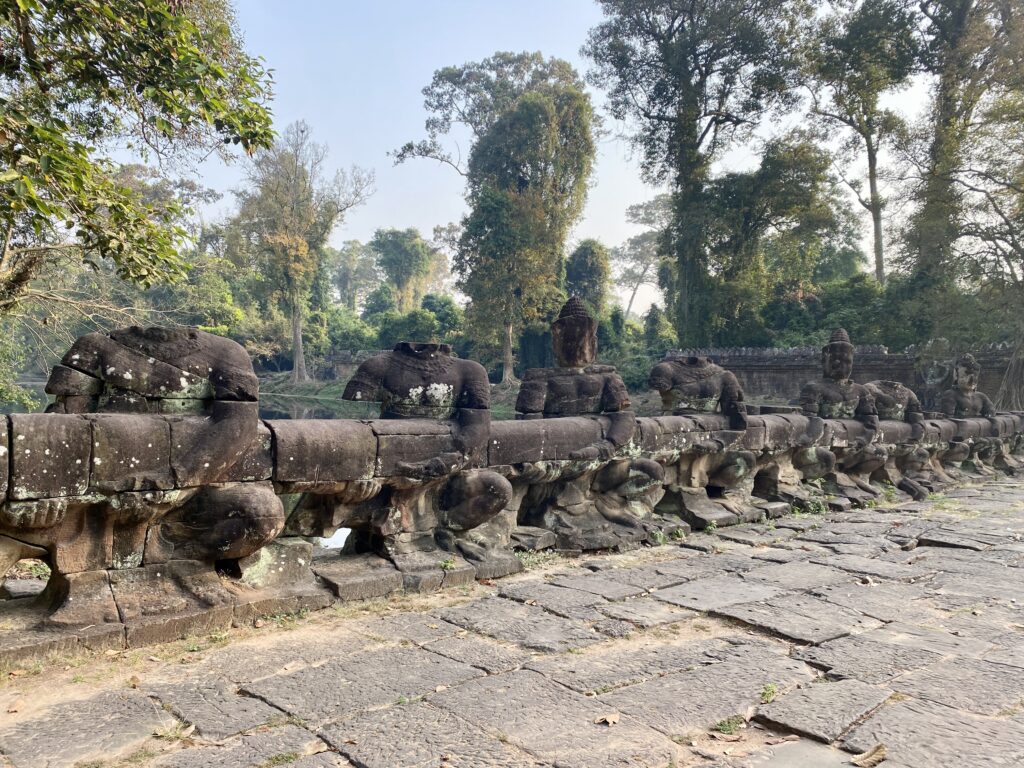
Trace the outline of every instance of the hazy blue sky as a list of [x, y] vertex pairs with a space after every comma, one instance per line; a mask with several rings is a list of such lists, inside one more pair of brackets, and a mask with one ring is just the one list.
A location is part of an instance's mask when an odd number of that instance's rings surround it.
[[[468, 0], [392, 0], [386, 3], [316, 0], [287, 4], [262, 0], [237, 0], [238, 20], [250, 52], [263, 56], [275, 74], [274, 116], [278, 129], [299, 118], [310, 123], [315, 140], [330, 146], [330, 163], [338, 168], [354, 164], [376, 171], [376, 192], [366, 205], [352, 212], [332, 240], [369, 239], [376, 227], [416, 227], [429, 236], [433, 226], [459, 220], [463, 212], [463, 179], [450, 168], [427, 160], [410, 161], [396, 167], [386, 154], [408, 140], [422, 138], [425, 115], [421, 91], [437, 68], [480, 60], [499, 50], [534, 51], [567, 59], [583, 73], [587, 64], [578, 54], [587, 32], [602, 16], [592, 0], [531, 0], [475, 2]], [[614, 135], [603, 139], [585, 215], [573, 234], [574, 238], [596, 237], [614, 246], [636, 231], [623, 220], [626, 207], [657, 193], [642, 182], [628, 142]], [[204, 167], [205, 183], [223, 191], [237, 184], [241, 169], [210, 163]], [[228, 195], [216, 210], [228, 211], [232, 201]], [[601, 105], [601, 94], [594, 93], [595, 103]], [[622, 127], [608, 123], [614, 134]]]

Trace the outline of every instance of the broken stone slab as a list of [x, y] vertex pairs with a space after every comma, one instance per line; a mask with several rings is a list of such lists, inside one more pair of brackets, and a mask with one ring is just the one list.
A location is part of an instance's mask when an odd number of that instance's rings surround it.
[[728, 648], [728, 643], [720, 638], [692, 642], [685, 645], [676, 645], [665, 643], [639, 648], [624, 654], [621, 648], [604, 648], [596, 646], [586, 650], [580, 655], [558, 655], [539, 658], [528, 663], [527, 668], [540, 673], [547, 678], [583, 694], [600, 694], [672, 673], [677, 673], [720, 661], [722, 652]]
[[319, 666], [305, 668], [293, 673], [268, 677], [244, 686], [242, 692], [260, 698], [272, 705], [311, 724], [321, 724], [339, 720], [357, 713], [419, 697], [436, 690], [440, 686], [449, 687], [486, 674], [480, 669], [416, 647], [386, 647], [372, 649], [329, 661]]
[[856, 679], [866, 683], [876, 684], [885, 683], [904, 673], [939, 661], [943, 655], [920, 648], [906, 647], [875, 641], [864, 635], [855, 635], [828, 641], [820, 645], [795, 649], [793, 655], [819, 667], [826, 669], [831, 677]]
[[889, 684], [897, 691], [958, 709], [985, 715], [997, 715], [1015, 711], [1024, 697], [1024, 670], [1015, 667], [983, 660], [964, 658], [957, 658], [942, 661], [909, 672]]
[[9, 756], [19, 768], [51, 768], [55, 766], [72, 766], [92, 760], [115, 760], [134, 751], [158, 732], [173, 727], [175, 719], [142, 693], [134, 690], [121, 690], [101, 693], [90, 698], [61, 702], [49, 708], [44, 715], [22, 720], [6, 714], [4, 724], [0, 726], [0, 753]]
[[799, 683], [808, 682], [813, 676], [811, 669], [801, 662], [767, 649], [752, 649], [742, 657], [695, 668], [688, 671], [667, 675], [611, 692], [599, 698], [601, 703], [623, 712], [671, 737], [685, 737], [693, 732], [710, 728], [724, 719], [738, 715], [749, 718], [767, 686], [773, 686], [778, 693], [783, 693]]
[[716, 610], [727, 606], [770, 599], [783, 593], [783, 589], [754, 581], [744, 581], [739, 575], [724, 575], [698, 579], [653, 593], [656, 599], [682, 607], [699, 611]]
[[511, 532], [511, 543], [515, 549], [527, 551], [539, 551], [556, 547], [556, 536], [551, 530], [529, 526], [518, 526]]
[[888, 763], [898, 766], [938, 768], [963, 768], [967, 766], [985, 766], [993, 768], [1008, 768], [1024, 764], [1024, 725], [1010, 720], [985, 718], [939, 704], [911, 698], [882, 707], [845, 737], [843, 747], [849, 751], [863, 753], [880, 744], [885, 744]]
[[497, 639], [524, 647], [550, 653], [564, 652], [574, 648], [581, 648], [602, 640], [601, 636], [584, 624], [552, 614], [538, 607], [521, 604], [507, 599], [495, 597], [472, 602], [467, 605], [440, 610], [437, 614], [447, 621], [465, 628]]
[[[627, 765], [666, 768], [680, 755], [676, 745], [650, 728], [618, 713], [604, 702], [573, 693], [533, 672], [525, 670], [473, 681], [430, 696], [429, 702], [481, 728], [493, 737], [504, 740], [544, 762], [566, 768], [608, 768]], [[619, 716], [613, 726], [601, 719]]]
[[160, 701], [162, 705], [185, 723], [195, 726], [197, 734], [207, 740], [222, 741], [241, 732], [251, 730], [281, 716], [281, 711], [258, 699], [239, 695], [235, 687], [220, 681], [208, 682], [189, 681], [184, 683], [161, 685], [146, 685], [142, 687], [146, 694]]
[[322, 729], [321, 735], [330, 744], [365, 768], [434, 768], [441, 765], [463, 768], [531, 768], [538, 764], [524, 752], [445, 710], [424, 702], [414, 702], [359, 715]]
[[822, 682], [812, 683], [786, 694], [759, 708], [756, 719], [770, 726], [808, 736], [827, 743], [838, 740], [848, 729], [887, 700], [891, 694], [890, 690], [850, 679], [833, 682]]
[[[221, 746], [204, 746], [185, 749], [159, 759], [155, 764], [158, 768], [254, 768], [276, 764], [281, 765], [299, 766], [303, 764], [299, 756], [313, 756], [328, 749], [327, 745], [311, 732], [292, 723], [281, 726], [244, 735]], [[345, 760], [340, 766], [351, 765]], [[317, 762], [306, 764], [316, 766]]]
[[934, 570], [926, 570], [912, 566], [901, 565], [868, 557], [849, 554], [811, 558], [811, 562], [845, 570], [851, 573], [879, 578], [903, 581], [914, 581], [925, 578], [934, 574]]
[[[781, 636], [802, 642], [818, 644], [847, 635], [863, 620], [870, 622], [864, 629], [879, 627], [881, 623], [847, 611], [848, 616], [840, 617], [825, 615], [814, 609], [828, 606], [824, 601], [805, 599], [799, 603], [786, 605], [780, 601], [768, 601], [727, 606], [713, 610], [718, 615], [732, 618]], [[833, 606], [833, 614], [845, 610]]]
[[313, 563], [313, 572], [330, 586], [341, 601], [348, 601], [377, 598], [399, 591], [403, 586], [403, 575], [390, 560], [372, 554], [332, 556], [317, 558]]

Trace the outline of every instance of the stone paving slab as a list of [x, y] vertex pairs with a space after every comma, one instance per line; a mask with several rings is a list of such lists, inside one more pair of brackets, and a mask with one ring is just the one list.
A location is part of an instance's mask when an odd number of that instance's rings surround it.
[[982, 660], [966, 658], [952, 658], [906, 673], [889, 684], [897, 691], [985, 716], [1012, 713], [1024, 702], [1024, 670], [1014, 667]]
[[926, 578], [934, 574], [935, 570], [929, 570], [908, 565], [901, 565], [873, 558], [852, 554], [838, 554], [833, 556], [812, 558], [811, 562], [823, 565], [827, 565], [844, 570], [857, 575], [902, 581], [914, 581]]
[[593, 648], [582, 654], [567, 654], [540, 658], [527, 664], [527, 668], [541, 673], [546, 677], [581, 693], [605, 693], [614, 689], [673, 673], [720, 661], [722, 652], [729, 647], [725, 640], [711, 639], [678, 645], [660, 644], [628, 651], [618, 645], [607, 649]]
[[646, 591], [651, 591], [677, 585], [687, 580], [687, 576], [665, 571], [661, 564], [651, 564], [649, 565], [617, 568], [598, 571], [603, 578], [631, 586], [639, 587]]
[[487, 598], [457, 608], [441, 610], [438, 614], [447, 621], [493, 638], [543, 652], [562, 652], [575, 648], [581, 648], [601, 640], [602, 636], [582, 623], [551, 614], [539, 607], [526, 605], [502, 598]]
[[870, 639], [865, 634], [840, 638], [820, 645], [795, 650], [793, 655], [827, 670], [832, 677], [857, 679], [867, 683], [885, 683], [906, 672], [923, 667], [941, 660], [943, 655], [925, 649], [891, 644]]
[[530, 660], [533, 656], [519, 648], [502, 645], [492, 640], [467, 634], [426, 642], [422, 647], [430, 651], [483, 670], [489, 674], [495, 674], [510, 671], [518, 668]]
[[760, 566], [745, 572], [742, 576], [746, 579], [760, 581], [778, 587], [789, 589], [804, 589], [841, 583], [849, 583], [855, 580], [848, 572], [810, 562], [797, 561], [783, 564]]
[[600, 612], [606, 616], [627, 621], [641, 628], [649, 628], [682, 621], [697, 616], [696, 612], [657, 600], [651, 597], [642, 597], [615, 603], [599, 606]]
[[583, 575], [579, 576], [567, 576], [554, 579], [552, 583], [558, 586], [565, 587], [601, 596], [607, 600], [614, 601], [642, 595], [647, 591], [643, 588], [621, 583], [598, 575]]
[[451, 686], [485, 674], [482, 670], [416, 647], [390, 647], [358, 654], [292, 673], [265, 679], [243, 686], [243, 693], [260, 698], [274, 706], [309, 723], [322, 724], [359, 712], [413, 698], [435, 691], [440, 686]]
[[264, 724], [282, 714], [281, 710], [267, 704], [261, 700], [238, 695], [236, 688], [219, 681], [197, 685], [193, 682], [168, 685], [144, 686], [144, 693], [154, 698], [181, 720], [196, 727], [196, 733], [206, 739], [219, 741]]
[[786, 694], [759, 709], [757, 717], [760, 721], [787, 731], [809, 736], [815, 739], [828, 743], [835, 741], [852, 726], [888, 699], [892, 692], [887, 689], [874, 686], [855, 680], [843, 680], [836, 682], [816, 682]]
[[853, 611], [804, 594], [785, 596], [767, 601], [728, 606], [714, 610], [716, 614], [737, 619], [781, 636], [803, 642], [818, 644], [850, 634], [880, 627], [882, 623]]
[[134, 690], [121, 690], [101, 693], [90, 698], [57, 704], [34, 718], [16, 720], [9, 714], [5, 714], [0, 729], [0, 752], [10, 758], [18, 768], [60, 768], [99, 758], [107, 760], [131, 753], [154, 734], [175, 726], [175, 719], [142, 693]]
[[886, 768], [983, 768], [1017, 768], [1024, 763], [1024, 725], [1008, 720], [988, 718], [963, 712], [940, 704], [911, 699], [882, 707], [848, 735], [844, 741], [844, 748], [861, 754], [878, 744], [885, 744], [888, 758], [882, 765]]
[[399, 613], [386, 616], [362, 620], [353, 623], [352, 628], [356, 631], [378, 640], [391, 641], [400, 641], [404, 640], [420, 644], [454, 635], [465, 630], [432, 614], [408, 613]]
[[499, 589], [499, 595], [518, 602], [539, 606], [557, 615], [567, 618], [585, 621], [600, 621], [607, 617], [596, 606], [608, 603], [605, 598], [591, 591], [584, 591], [548, 583], [540, 580], [530, 580], [503, 586]]
[[867, 584], [840, 584], [812, 588], [810, 592], [832, 603], [858, 612], [882, 621], [926, 622], [934, 619], [939, 615], [924, 603], [917, 602], [927, 594], [924, 585], [887, 582]]
[[993, 648], [990, 642], [969, 637], [958, 636], [937, 628], [925, 627], [897, 622], [892, 622], [880, 628], [864, 634], [866, 638], [890, 644], [922, 649], [943, 655], [954, 654], [979, 658]]
[[810, 681], [815, 676], [811, 668], [782, 654], [761, 650], [744, 658], [698, 667], [689, 671], [668, 675], [612, 692], [599, 697], [602, 702], [643, 722], [670, 736], [681, 737], [707, 729], [733, 715], [749, 716], [760, 701], [766, 686], [774, 685], [777, 692], [784, 692], [798, 683]]
[[[273, 765], [305, 766], [311, 768], [322, 766], [351, 766], [348, 761], [333, 755], [318, 756], [315, 761], [311, 756], [327, 749], [327, 745], [314, 734], [293, 724], [286, 725], [241, 737], [221, 746], [204, 746], [185, 749], [159, 759], [156, 764], [157, 768], [260, 768]], [[299, 761], [305, 755], [309, 762]]]
[[[482, 728], [490, 734], [560, 768], [669, 768], [679, 753], [675, 744], [649, 727], [620, 714], [606, 702], [576, 694], [534, 672], [526, 670], [474, 681], [431, 696], [430, 702]], [[611, 725], [599, 721], [617, 715], [618, 723]]]
[[445, 710], [423, 701], [366, 713], [326, 727], [321, 732], [322, 737], [331, 745], [355, 761], [360, 768], [504, 768], [535, 768], [546, 764], [536, 761], [528, 754]]
[[727, 606], [770, 599], [783, 593], [783, 589], [755, 581], [746, 581], [738, 575], [728, 575], [699, 579], [656, 592], [653, 596], [659, 600], [690, 609], [704, 611], [722, 608]]

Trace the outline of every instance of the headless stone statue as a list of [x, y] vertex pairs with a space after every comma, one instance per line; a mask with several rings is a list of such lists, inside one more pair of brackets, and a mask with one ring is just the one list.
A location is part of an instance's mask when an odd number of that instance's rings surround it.
[[912, 425], [911, 439], [897, 447], [895, 464], [899, 467], [899, 472], [887, 480], [917, 500], [921, 500], [927, 497], [930, 490], [919, 481], [926, 476], [923, 471], [930, 457], [928, 451], [920, 447], [918, 443], [924, 434], [924, 417], [919, 399], [911, 389], [900, 382], [887, 380], [869, 381], [865, 386], [874, 398], [879, 419], [902, 422]]
[[436, 498], [439, 542], [456, 546], [471, 559], [485, 559], [488, 542], [464, 534], [485, 524], [505, 507], [512, 495], [510, 482], [495, 471], [472, 468], [486, 462], [487, 441], [490, 433], [489, 384], [485, 370], [479, 363], [453, 357], [448, 344], [401, 342], [390, 351], [378, 355], [362, 363], [344, 390], [343, 399], [380, 402], [382, 419], [427, 419], [450, 423], [453, 450], [420, 463], [398, 463], [399, 474], [411, 481], [408, 489], [393, 489], [391, 498], [394, 517], [403, 521], [395, 533], [410, 527], [418, 532], [433, 513], [426, 497]]
[[[577, 296], [572, 296], [551, 325], [553, 351], [559, 367], [527, 370], [516, 402], [517, 418], [524, 419], [563, 417], [601, 417], [604, 425], [601, 439], [570, 452], [569, 460], [579, 465], [552, 487], [545, 497], [528, 500], [533, 509], [527, 520], [556, 530], [564, 546], [587, 549], [617, 546], [620, 535], [613, 530], [616, 526], [625, 526], [635, 531], [622, 535], [633, 540], [646, 537], [642, 522], [662, 493], [661, 486], [664, 471], [660, 464], [651, 460], [615, 456], [632, 440], [637, 425], [625, 385], [614, 366], [595, 364], [597, 348], [597, 323]], [[600, 468], [588, 469], [581, 462], [605, 462]], [[600, 521], [586, 519], [596, 509], [600, 516]]]
[[649, 377], [649, 386], [661, 394], [664, 414], [681, 415], [721, 412], [728, 417], [730, 428], [735, 430], [746, 429], [747, 422], [742, 390], [734, 374], [715, 364], [705, 357], [674, 357], [665, 359], [653, 368]]

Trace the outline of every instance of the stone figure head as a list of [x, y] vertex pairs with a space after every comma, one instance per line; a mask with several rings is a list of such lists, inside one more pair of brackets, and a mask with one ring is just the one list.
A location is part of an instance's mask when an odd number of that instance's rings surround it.
[[410, 357], [426, 359], [431, 359], [440, 356], [450, 356], [452, 351], [451, 345], [444, 343], [422, 342], [412, 342], [404, 341], [398, 343], [394, 346], [393, 351]]
[[824, 377], [837, 381], [844, 381], [849, 379], [852, 373], [853, 365], [854, 348], [845, 329], [840, 328], [833, 331], [828, 343], [822, 347], [822, 363]]
[[576, 295], [568, 300], [551, 326], [553, 350], [558, 366], [564, 368], [581, 368], [595, 362], [597, 349], [597, 322], [589, 313], [583, 301]]
[[957, 360], [954, 367], [953, 380], [954, 387], [965, 393], [971, 393], [976, 391], [978, 386], [981, 368], [972, 354], [963, 354]]

